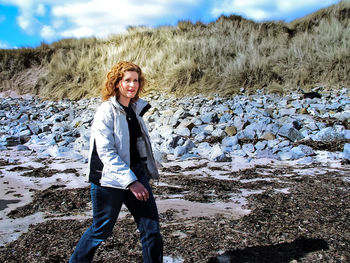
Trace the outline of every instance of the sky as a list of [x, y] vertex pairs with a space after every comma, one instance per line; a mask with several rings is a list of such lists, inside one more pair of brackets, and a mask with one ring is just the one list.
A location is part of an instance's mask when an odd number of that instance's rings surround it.
[[43, 43], [49, 44], [64, 38], [73, 38], [90, 37], [105, 38], [113, 34], [124, 33], [129, 26], [140, 26], [155, 27], [167, 25], [174, 26], [180, 21], [187, 21], [207, 23], [214, 21], [221, 15], [238, 15], [258, 22], [265, 21], [283, 21], [288, 22], [339, 2], [339, 0], [0, 0], [0, 48], [5, 49], [29, 47], [36, 47]]

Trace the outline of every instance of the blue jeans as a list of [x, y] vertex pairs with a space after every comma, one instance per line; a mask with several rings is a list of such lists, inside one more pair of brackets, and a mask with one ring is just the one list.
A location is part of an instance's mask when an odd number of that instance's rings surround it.
[[150, 186], [148, 182], [148, 177], [145, 173], [144, 167], [141, 164], [136, 166], [133, 170], [137, 176], [139, 181], [146, 187], [150, 194], [149, 200], [145, 202], [137, 200], [135, 196], [128, 190], [118, 189], [106, 187], [102, 187], [92, 183], [91, 186], [91, 195], [93, 210], [93, 223], [85, 232], [80, 239], [70, 259], [70, 263], [78, 263], [92, 262], [94, 254], [99, 245], [111, 235], [123, 203], [124, 203], [133, 216], [139, 230], [143, 257], [145, 263], [163, 262], [163, 242], [160, 234], [158, 213], [154, 197]]

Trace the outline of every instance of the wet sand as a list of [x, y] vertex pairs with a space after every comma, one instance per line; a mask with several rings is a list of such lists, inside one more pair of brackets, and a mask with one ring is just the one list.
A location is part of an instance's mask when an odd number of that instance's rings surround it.
[[[290, 162], [280, 162], [268, 160], [255, 160], [251, 161], [241, 158], [228, 163], [215, 163], [204, 160], [194, 159], [181, 162], [174, 161], [167, 163], [160, 169], [161, 181], [152, 183], [158, 206], [165, 245], [165, 262], [249, 262], [346, 262], [350, 260], [349, 234], [350, 198], [350, 166], [333, 160], [305, 166]], [[87, 164], [62, 159], [38, 158], [36, 152], [22, 152], [20, 157], [16, 151], [3, 151], [0, 163], [0, 237], [0, 262], [66, 262], [80, 236], [91, 222], [91, 204], [89, 194], [89, 184], [85, 183], [84, 172]], [[133, 220], [124, 207], [112, 236], [98, 249], [95, 262], [141, 262], [142, 258], [136, 229]]]

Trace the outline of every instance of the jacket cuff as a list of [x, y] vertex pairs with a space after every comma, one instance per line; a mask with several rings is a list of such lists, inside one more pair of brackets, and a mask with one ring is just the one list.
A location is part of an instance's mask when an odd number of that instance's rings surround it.
[[136, 180], [138, 179], [132, 181], [128, 184], [127, 185], [125, 188], [125, 189], [129, 190], [130, 185], [139, 180]]

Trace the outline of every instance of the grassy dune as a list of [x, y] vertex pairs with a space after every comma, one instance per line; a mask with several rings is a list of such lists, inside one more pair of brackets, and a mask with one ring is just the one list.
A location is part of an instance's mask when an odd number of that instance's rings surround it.
[[243, 87], [250, 93], [262, 88], [269, 92], [283, 93], [295, 89], [300, 86], [307, 90], [318, 85], [335, 89], [341, 86], [349, 86], [350, 66], [350, 1], [346, 0], [289, 23], [277, 21], [257, 23], [238, 16], [222, 16], [214, 22], [207, 24], [182, 21], [175, 26], [153, 28], [143, 27], [130, 27], [127, 33], [111, 36], [107, 39], [86, 38], [80, 39], [65, 39], [48, 45], [44, 43], [40, 47], [8, 50], [0, 50], [0, 91], [15, 90], [20, 93], [34, 93], [44, 98], [57, 99], [65, 98], [78, 99], [83, 97], [98, 96], [106, 74], [113, 64], [121, 60], [127, 60], [139, 64], [143, 69], [148, 80], [148, 92], [172, 93], [181, 96], [201, 93], [226, 95], [235, 94]]

